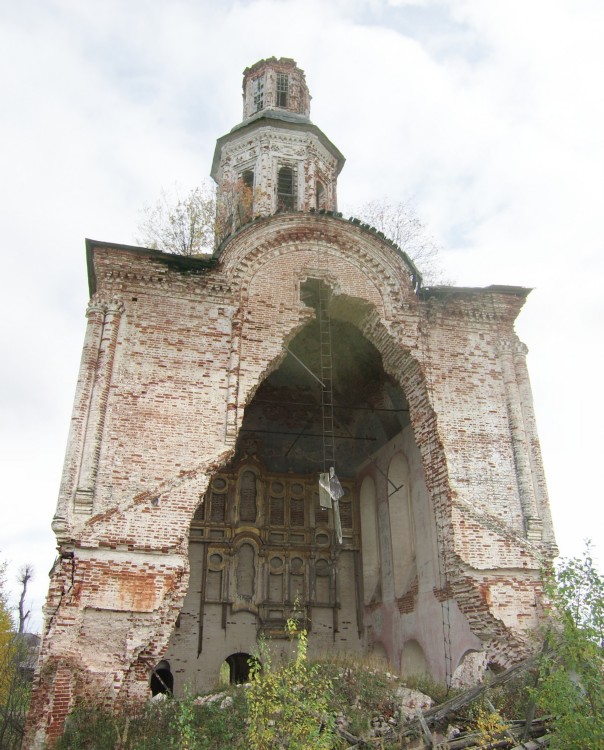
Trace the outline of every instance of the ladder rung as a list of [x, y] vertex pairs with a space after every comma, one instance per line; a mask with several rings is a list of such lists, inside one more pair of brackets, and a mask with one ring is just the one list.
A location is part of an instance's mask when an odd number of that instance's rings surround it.
[[335, 466], [335, 449], [333, 391], [332, 379], [333, 373], [332, 350], [330, 321], [327, 312], [329, 301], [329, 291], [322, 283], [319, 289], [319, 303], [318, 308], [320, 344], [319, 354], [321, 379], [323, 386], [321, 397], [323, 436], [323, 452], [324, 472], [331, 466]]

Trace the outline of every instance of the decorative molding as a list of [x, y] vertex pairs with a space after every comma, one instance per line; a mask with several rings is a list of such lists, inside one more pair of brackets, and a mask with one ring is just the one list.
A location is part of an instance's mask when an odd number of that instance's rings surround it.
[[241, 348], [241, 337], [244, 320], [244, 313], [241, 308], [233, 314], [231, 325], [231, 336], [229, 365], [227, 381], [226, 408], [225, 435], [225, 445], [234, 447], [236, 442], [238, 431], [239, 370], [240, 366]]
[[123, 313], [125, 309], [124, 301], [118, 295], [112, 294], [107, 290], [99, 290], [93, 295], [89, 301], [86, 312], [87, 317], [94, 312], [101, 312], [105, 314], [108, 312], [117, 313]]
[[90, 351], [91, 356], [88, 365], [88, 380], [91, 387], [77, 486], [74, 497], [73, 513], [87, 515], [92, 514], [94, 502], [95, 487], [108, 399], [120, 321], [124, 308], [124, 303], [117, 297], [101, 293], [95, 294], [88, 312], [88, 324], [91, 334], [91, 340], [98, 341], [96, 352]]
[[162, 291], [170, 287], [187, 283], [191, 288], [192, 293], [197, 294], [201, 291], [213, 293], [219, 295], [229, 294], [233, 291], [231, 285], [222, 277], [217, 278], [215, 272], [210, 279], [208, 269], [204, 269], [205, 273], [183, 274], [168, 271], [161, 274], [152, 274], [128, 270], [102, 270], [96, 275], [105, 285], [110, 286], [116, 282], [134, 282], [143, 286], [148, 286]]
[[523, 406], [514, 358], [516, 354], [521, 352], [519, 338], [515, 335], [500, 340], [496, 343], [503, 374], [508, 417], [517, 484], [524, 519], [526, 536], [533, 541], [539, 541], [542, 537], [543, 524], [539, 517], [533, 480], [533, 474]]
[[511, 353], [519, 356], [524, 357], [528, 354], [528, 347], [519, 339], [517, 335], [513, 334], [513, 335], [503, 338], [498, 339], [496, 343], [497, 351], [502, 354], [505, 353]]
[[51, 527], [52, 531], [54, 532], [59, 546], [61, 546], [71, 541], [71, 528], [66, 518], [58, 510], [52, 520]]

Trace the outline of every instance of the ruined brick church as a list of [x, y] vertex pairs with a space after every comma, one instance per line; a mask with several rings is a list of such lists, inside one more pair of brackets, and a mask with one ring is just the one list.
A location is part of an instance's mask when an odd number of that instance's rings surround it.
[[[310, 119], [310, 97], [303, 71], [292, 60], [270, 58], [243, 72], [243, 121], [218, 140], [212, 168], [220, 206], [232, 204], [230, 231], [212, 256], [183, 257], [143, 248], [88, 240], [88, 320], [58, 506], [53, 522], [59, 553], [51, 579], [26, 747], [37, 747], [60, 732], [77, 695], [105, 701], [148, 699], [151, 673], [160, 660], [169, 660], [176, 694], [213, 689], [226, 662], [233, 680], [245, 679], [247, 659], [264, 633], [277, 656], [285, 646], [284, 623], [293, 613], [307, 624], [310, 653], [373, 654], [401, 674], [426, 673], [451, 685], [506, 667], [527, 655], [530, 633], [542, 616], [540, 570], [556, 553], [525, 357], [526, 349], [514, 333], [514, 322], [530, 290], [518, 287], [423, 287], [421, 273], [401, 249], [371, 227], [337, 213], [337, 182], [345, 157]], [[248, 187], [253, 203], [241, 208], [231, 186]]]

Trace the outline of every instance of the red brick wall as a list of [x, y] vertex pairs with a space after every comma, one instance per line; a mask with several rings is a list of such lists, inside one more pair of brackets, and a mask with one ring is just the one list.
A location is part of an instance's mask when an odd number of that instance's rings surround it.
[[[381, 353], [385, 369], [404, 389], [434, 511], [444, 585], [478, 637], [514, 659], [523, 651], [521, 629], [534, 623], [542, 557], [550, 557], [554, 544], [527, 383], [521, 371], [519, 381], [533, 483], [544, 527], [543, 541], [527, 541], [509, 418], [509, 394], [504, 386], [498, 341], [515, 340], [512, 326], [526, 295], [525, 290], [498, 288], [418, 294], [411, 277], [414, 272], [401, 253], [374, 233], [336, 217], [298, 213], [255, 222], [230, 239], [213, 269], [202, 261], [183, 263], [161, 254], [99, 243], [91, 247], [91, 275], [96, 286], [78, 385], [55, 526], [64, 556], [51, 578], [43, 646], [26, 747], [39, 747], [43, 733], [58, 733], [73, 698], [75, 683], [103, 693], [109, 701], [121, 696], [141, 698], [147, 693], [145, 661], [160, 659], [181, 606], [188, 582], [187, 537], [190, 521], [211, 476], [232, 452], [245, 406], [264, 377], [284, 356], [284, 346], [313, 313], [299, 301], [299, 284], [308, 277], [323, 278], [333, 288], [332, 315], [354, 323]], [[86, 461], [94, 481], [89, 494], [76, 495]], [[114, 336], [110, 358], [100, 348], [103, 337]]]

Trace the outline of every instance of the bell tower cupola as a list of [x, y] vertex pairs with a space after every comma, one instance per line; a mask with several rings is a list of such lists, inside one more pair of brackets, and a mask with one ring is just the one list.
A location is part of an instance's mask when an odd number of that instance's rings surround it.
[[294, 60], [287, 58], [276, 59], [271, 58], [267, 60], [262, 60], [244, 71], [243, 88], [243, 117], [244, 121], [265, 110], [275, 110], [275, 114], [295, 115], [309, 123], [310, 107], [310, 96], [306, 82], [304, 71], [298, 68]]
[[224, 237], [257, 216], [267, 216], [281, 212], [316, 211], [337, 211], [337, 179], [345, 160], [342, 154], [310, 119], [310, 95], [304, 73], [291, 58], [271, 58], [258, 61], [243, 72], [243, 120], [226, 135], [218, 139], [210, 175], [217, 182], [218, 232]]

